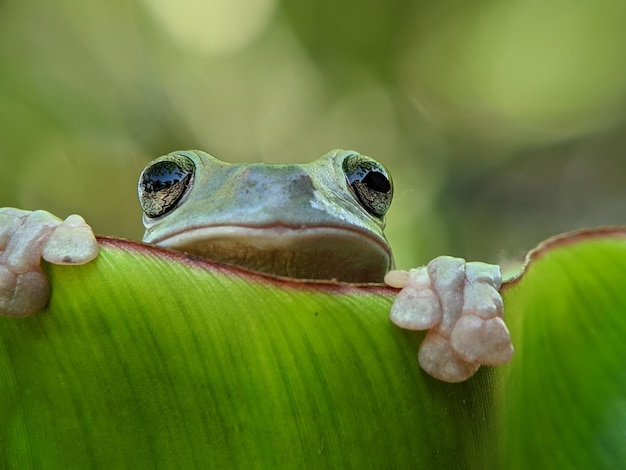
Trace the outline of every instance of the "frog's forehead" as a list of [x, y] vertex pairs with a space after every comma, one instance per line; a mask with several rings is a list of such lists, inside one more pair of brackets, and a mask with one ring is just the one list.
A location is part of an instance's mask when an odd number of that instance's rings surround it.
[[273, 164], [261, 163], [233, 164], [224, 162], [203, 152], [175, 152], [191, 159], [196, 167], [191, 187], [177, 208], [162, 217], [144, 220], [147, 231], [144, 241], [155, 242], [171, 233], [199, 226], [218, 225], [267, 226], [278, 225], [290, 227], [319, 226], [342, 227], [362, 230], [383, 238], [384, 221], [373, 216], [363, 209], [348, 186], [342, 167], [343, 159], [357, 152], [334, 150], [310, 163], [304, 164]]

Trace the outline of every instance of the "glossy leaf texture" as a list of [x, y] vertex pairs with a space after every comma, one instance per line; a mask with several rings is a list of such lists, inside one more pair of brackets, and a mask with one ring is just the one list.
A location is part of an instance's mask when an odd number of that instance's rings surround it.
[[622, 227], [582, 231], [548, 240], [528, 255], [527, 268], [523, 274], [504, 288], [505, 308], [509, 310], [507, 318], [516, 348], [516, 355], [511, 364], [498, 373], [503, 388], [499, 394], [498, 415], [503, 431], [499, 459], [510, 468], [622, 468], [626, 460], [626, 370], [624, 363], [626, 354], [626, 231]]
[[101, 254], [95, 262], [79, 267], [46, 266], [54, 292], [47, 311], [24, 319], [0, 318], [0, 466], [7, 468], [64, 468], [323, 467], [528, 468], [532, 466], [563, 468], [589, 463], [607, 467], [626, 459], [624, 446], [626, 379], [621, 357], [625, 357], [626, 303], [626, 233], [616, 229], [574, 235], [551, 242], [535, 251], [522, 277], [503, 286], [506, 316], [517, 349], [512, 363], [502, 368], [483, 368], [463, 384], [444, 384], [429, 377], [417, 367], [416, 353], [423, 334], [398, 330], [386, 317], [395, 291], [380, 286], [303, 282], [275, 279], [193, 259], [181, 254], [122, 240], [101, 238]]

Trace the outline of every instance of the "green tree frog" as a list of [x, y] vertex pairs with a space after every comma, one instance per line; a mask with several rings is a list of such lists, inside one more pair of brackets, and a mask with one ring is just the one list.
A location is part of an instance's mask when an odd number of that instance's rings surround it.
[[[470, 378], [481, 364], [496, 365], [509, 361], [513, 352], [509, 333], [502, 318], [503, 306], [499, 292], [501, 277], [498, 266], [442, 256], [422, 267], [408, 271], [395, 271], [391, 250], [384, 235], [385, 217], [393, 196], [393, 184], [388, 170], [378, 161], [353, 151], [335, 150], [308, 164], [228, 164], [200, 151], [174, 152], [151, 161], [139, 177], [138, 190], [145, 228], [143, 241], [272, 275], [306, 279], [325, 279], [349, 282], [383, 282], [400, 289], [391, 309], [390, 319], [401, 328], [429, 330], [418, 352], [419, 363], [427, 373], [444, 381], [457, 382]], [[93, 260], [98, 254], [98, 246], [91, 229], [79, 215], [72, 215], [63, 221], [47, 212], [2, 208], [0, 212], [0, 313], [17, 317], [43, 310], [49, 298], [49, 284], [40, 266], [41, 258], [54, 264], [81, 264]]]

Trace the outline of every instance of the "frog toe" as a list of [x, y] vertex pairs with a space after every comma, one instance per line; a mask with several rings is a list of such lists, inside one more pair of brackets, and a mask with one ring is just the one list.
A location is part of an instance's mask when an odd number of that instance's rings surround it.
[[444, 337], [436, 329], [432, 329], [427, 334], [420, 347], [418, 355], [418, 360], [420, 365], [423, 370], [433, 377], [446, 382], [460, 382], [466, 380], [474, 374], [479, 367], [479, 364], [466, 361], [457, 354], [451, 346], [449, 339]]
[[413, 330], [425, 330], [433, 327], [441, 322], [442, 316], [441, 306], [437, 294], [433, 288], [426, 267], [409, 270], [405, 286], [397, 296], [392, 306], [390, 313], [390, 318], [393, 323], [402, 328]]
[[502, 318], [496, 317], [485, 319], [472, 315], [463, 315], [454, 326], [450, 338], [450, 345], [460, 358], [466, 361], [484, 365], [500, 365], [508, 362], [514, 354], [510, 334]]
[[52, 231], [43, 249], [42, 256], [45, 260], [54, 264], [84, 264], [96, 258], [98, 253], [98, 245], [91, 228], [81, 216], [75, 214], [68, 217]]
[[50, 295], [50, 288], [47, 278], [41, 270], [34, 270], [19, 274], [11, 271], [6, 266], [0, 266], [0, 314], [12, 317], [20, 317], [29, 315], [35, 313], [44, 309]]

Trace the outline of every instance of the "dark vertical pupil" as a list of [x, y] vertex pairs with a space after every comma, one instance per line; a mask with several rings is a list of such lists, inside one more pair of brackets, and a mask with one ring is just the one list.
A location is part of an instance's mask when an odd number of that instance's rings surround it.
[[367, 175], [363, 178], [362, 182], [367, 185], [370, 189], [383, 193], [387, 193], [391, 188], [390, 183], [386, 176], [381, 173], [377, 171], [369, 171]]

